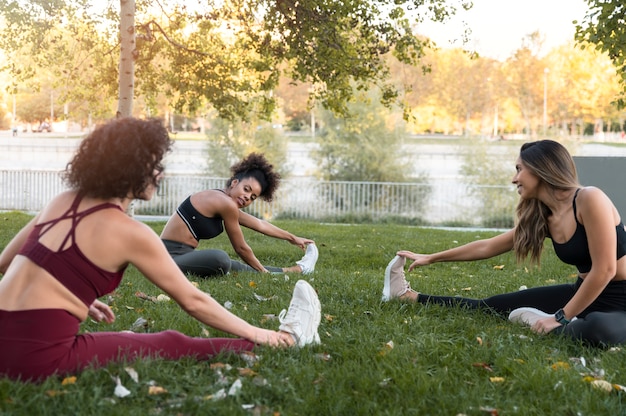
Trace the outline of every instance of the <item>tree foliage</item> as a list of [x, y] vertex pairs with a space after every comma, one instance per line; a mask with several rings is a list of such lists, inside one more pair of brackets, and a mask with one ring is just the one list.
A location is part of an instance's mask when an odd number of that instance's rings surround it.
[[374, 99], [362, 95], [359, 101], [350, 104], [349, 112], [353, 115], [347, 118], [338, 118], [328, 111], [322, 113], [322, 120], [323, 126], [318, 138], [319, 148], [314, 153], [324, 180], [391, 182], [403, 181], [410, 170], [400, 157], [400, 146], [405, 135], [404, 121], [395, 118]]
[[614, 64], [621, 79], [622, 89], [620, 96], [616, 101], [620, 108], [626, 107], [626, 5], [623, 0], [586, 0], [589, 6], [589, 10], [582, 22], [576, 22], [576, 31], [575, 36], [577, 40], [583, 48], [589, 45], [593, 45], [596, 49], [606, 53]]
[[[398, 88], [389, 82], [389, 71], [384, 56], [391, 54], [400, 61], [416, 66], [430, 42], [413, 34], [414, 25], [425, 19], [440, 21], [455, 13], [455, 7], [444, 0], [353, 0], [341, 2], [312, 0], [236, 0], [183, 2], [175, 0], [137, 0], [134, 18], [135, 49], [132, 53], [136, 71], [135, 94], [145, 95], [147, 105], [156, 105], [158, 94], [165, 94], [178, 111], [197, 112], [210, 105], [225, 119], [248, 118], [252, 113], [268, 120], [275, 110], [277, 100], [271, 93], [277, 85], [282, 72], [295, 81], [311, 83], [310, 99], [339, 114], [347, 114], [347, 103], [354, 98], [354, 90], [366, 90], [375, 84], [382, 92], [380, 101], [389, 106], [398, 99]], [[115, 96], [119, 78], [120, 18], [119, 3], [91, 0], [0, 0], [0, 10], [6, 24], [0, 31], [0, 47], [14, 57], [27, 54], [35, 60], [35, 66], [27, 67], [14, 61], [7, 67], [17, 81], [26, 79], [42, 68], [50, 68], [58, 85], [84, 85], [81, 91], [63, 90], [68, 101], [74, 93], [91, 106], [97, 106], [102, 95]], [[460, 7], [469, 8], [471, 3], [460, 0]], [[133, 29], [123, 27], [122, 34]]]

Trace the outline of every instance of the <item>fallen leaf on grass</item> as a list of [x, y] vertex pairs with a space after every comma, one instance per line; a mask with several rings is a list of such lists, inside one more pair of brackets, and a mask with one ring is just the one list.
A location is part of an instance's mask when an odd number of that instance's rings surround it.
[[233, 367], [230, 366], [230, 364], [220, 363], [222, 362], [217, 362], [215, 363], [211, 363], [209, 367], [213, 370], [222, 369], [229, 370]]
[[112, 378], [116, 384], [114, 391], [114, 395], [117, 397], [122, 398], [129, 396], [131, 393], [129, 390], [122, 385], [119, 377]]
[[167, 389], [164, 388], [160, 386], [152, 385], [148, 387], [148, 394], [151, 395], [155, 395], [168, 393]]
[[139, 291], [137, 291], [136, 293], [135, 291], [135, 296], [139, 298], [139, 299], [151, 301], [156, 303], [157, 302], [157, 298], [153, 296], [151, 296]]
[[228, 396], [233, 396], [238, 395], [242, 388], [242, 383], [240, 379], [239, 378], [235, 380], [229, 389], [228, 394]]
[[269, 321], [277, 320], [275, 319], [277, 318], [275, 314], [263, 314], [261, 320], [262, 323]]
[[493, 266], [493, 269], [500, 270], [504, 269], [505, 265], [497, 265]]
[[138, 383], [138, 374], [136, 370], [134, 368], [130, 367], [126, 367], [125, 370], [126, 372], [131, 378], [135, 383]]
[[383, 356], [384, 356], [391, 351], [394, 347], [394, 342], [392, 341], [388, 341], [379, 352], [378, 355]]
[[386, 378], [379, 382], [379, 386], [382, 387], [386, 387], [390, 384], [393, 383], [393, 379], [391, 378]]
[[140, 317], [131, 325], [130, 330], [134, 332], [135, 331], [139, 329], [143, 329], [147, 328], [149, 323], [148, 320], [142, 317]]
[[246, 377], [250, 377], [255, 376], [259, 373], [257, 373], [253, 370], [249, 368], [239, 368], [238, 371], [241, 376]]
[[61, 384], [63, 385], [74, 384], [76, 383], [77, 377], [75, 376], [71, 376], [63, 379]]
[[277, 296], [275, 295], [269, 296], [271, 297], [266, 297], [259, 295], [255, 293], [254, 292], [254, 296], [256, 300], [261, 301], [267, 301], [277, 299]]
[[551, 368], [554, 370], [565, 369], [565, 370], [570, 368], [570, 367], [569, 363], [565, 362], [559, 361], [551, 365]]
[[257, 286], [256, 282], [252, 281], [250, 281], [249, 284], [250, 287], [254, 288], [258, 287]]
[[604, 380], [595, 380], [591, 382], [591, 385], [596, 389], [607, 392], [611, 392], [613, 390], [613, 386], [608, 381]]
[[205, 400], [210, 400], [215, 401], [220, 400], [226, 397], [226, 393], [225, 389], [221, 389], [215, 393], [204, 397]]
[[324, 317], [327, 322], [332, 322], [334, 318], [335, 317], [329, 314], [324, 314]]
[[495, 376], [497, 377], [490, 377], [490, 382], [495, 383], [501, 383], [505, 381], [505, 378], [503, 377], [499, 377]]
[[488, 413], [492, 416], [498, 416], [498, 411], [496, 408], [488, 407], [481, 406], [479, 409], [484, 412], [486, 412]]
[[490, 372], [493, 372], [493, 370], [490, 365], [484, 362], [481, 362], [477, 363], [473, 363], [472, 365], [473, 367], [482, 368]]
[[253, 365], [261, 359], [261, 357], [250, 351], [242, 351], [244, 352], [240, 353], [240, 357], [245, 361], [247, 365], [251, 366]]
[[49, 397], [53, 397], [67, 393], [66, 391], [58, 390], [48, 390], [47, 389], [46, 394]]

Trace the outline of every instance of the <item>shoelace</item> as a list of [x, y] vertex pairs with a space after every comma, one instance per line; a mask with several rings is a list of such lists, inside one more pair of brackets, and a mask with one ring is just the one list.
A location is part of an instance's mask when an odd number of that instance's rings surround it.
[[292, 325], [295, 324], [300, 324], [297, 320], [295, 314], [296, 316], [296, 310], [300, 309], [295, 304], [291, 304], [288, 310], [284, 309], [280, 312], [279, 317], [279, 322], [282, 324]]

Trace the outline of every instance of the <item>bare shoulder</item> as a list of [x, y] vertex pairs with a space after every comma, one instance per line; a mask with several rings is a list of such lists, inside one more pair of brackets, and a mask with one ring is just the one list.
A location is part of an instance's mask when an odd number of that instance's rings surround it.
[[75, 191], [68, 190], [60, 193], [53, 197], [40, 212], [38, 216], [43, 219], [52, 218], [57, 218], [70, 207], [77, 195]]
[[617, 219], [619, 217], [617, 210], [612, 201], [603, 190], [594, 186], [586, 186], [588, 187], [581, 188], [576, 199], [576, 205], [579, 218], [584, 225], [585, 220], [589, 221], [597, 216], [609, 218], [612, 216]]
[[593, 186], [587, 186], [582, 188], [581, 188], [576, 199], [577, 205], [582, 207], [585, 206], [593, 206], [597, 204], [607, 204], [612, 205], [612, 201], [610, 199], [603, 190], [597, 187]]

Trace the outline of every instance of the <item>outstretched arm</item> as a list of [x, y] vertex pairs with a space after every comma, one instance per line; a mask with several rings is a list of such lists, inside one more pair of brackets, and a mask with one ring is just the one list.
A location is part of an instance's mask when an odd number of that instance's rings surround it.
[[314, 240], [296, 236], [295, 235], [268, 222], [260, 219], [242, 211], [239, 216], [239, 224], [253, 230], [268, 236], [288, 241], [292, 244], [297, 246], [304, 250], [307, 244], [314, 243]]
[[408, 270], [410, 271], [417, 267], [439, 262], [466, 261], [480, 260], [490, 258], [505, 253], [513, 248], [515, 230], [513, 229], [491, 238], [474, 241], [458, 247], [430, 254], [420, 254], [405, 250], [398, 251], [397, 255], [413, 260]]
[[19, 231], [8, 244], [0, 254], [0, 274], [5, 274], [8, 267], [26, 240], [29, 234], [32, 230], [39, 216], [36, 216]]
[[133, 226], [124, 227], [124, 238], [119, 239], [124, 242], [123, 246], [127, 253], [127, 261], [133, 265], [152, 282], [166, 293], [180, 305], [183, 310], [204, 324], [233, 335], [244, 338], [256, 343], [274, 346], [285, 346], [294, 344], [293, 338], [288, 334], [256, 327], [231, 313], [206, 293], [193, 286], [180, 270], [169, 255], [159, 238], [149, 227], [144, 224], [134, 221]]

